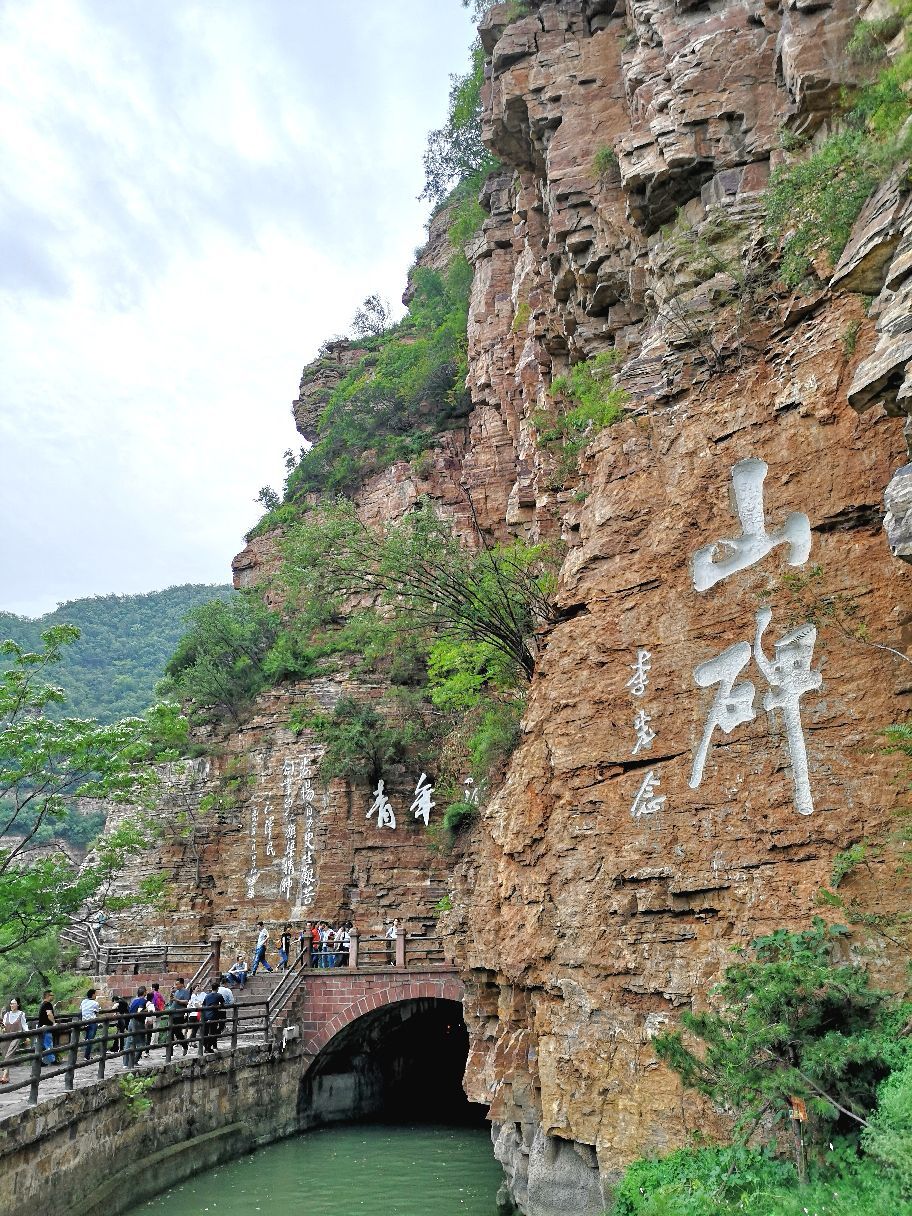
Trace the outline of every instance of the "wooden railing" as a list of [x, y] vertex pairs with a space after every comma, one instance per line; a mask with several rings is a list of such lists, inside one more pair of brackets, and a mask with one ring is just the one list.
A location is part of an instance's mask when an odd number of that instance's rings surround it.
[[[29, 1076], [0, 1086], [0, 1094], [29, 1088], [28, 1105], [38, 1104], [42, 1084], [62, 1076], [66, 1092], [73, 1090], [77, 1071], [96, 1067], [98, 1080], [106, 1076], [108, 1065], [117, 1060], [122, 1060], [125, 1072], [135, 1068], [144, 1051], [164, 1049], [164, 1063], [171, 1063], [177, 1045], [186, 1056], [192, 1046], [202, 1059], [213, 1052], [220, 1054], [236, 1052], [241, 1037], [267, 1040], [270, 1034], [269, 1001], [252, 1001], [208, 1011], [196, 1010], [163, 1011], [154, 1015], [154, 1025], [147, 1029], [145, 1021], [153, 1016], [141, 1011], [136, 1017], [114, 1013], [102, 1014], [92, 1020], [64, 1015], [54, 1027], [41, 1027], [22, 1032], [0, 1034], [0, 1057], [4, 1057], [11, 1043], [17, 1041], [28, 1050]], [[4, 1067], [26, 1061], [19, 1057], [5, 1061]], [[219, 1047], [218, 1042], [227, 1033], [230, 1046]], [[45, 1045], [46, 1034], [51, 1036], [51, 1045]], [[87, 1051], [90, 1058], [78, 1058]], [[66, 1059], [62, 1065], [57, 1059], [62, 1056]], [[91, 1058], [97, 1050], [98, 1059]]]

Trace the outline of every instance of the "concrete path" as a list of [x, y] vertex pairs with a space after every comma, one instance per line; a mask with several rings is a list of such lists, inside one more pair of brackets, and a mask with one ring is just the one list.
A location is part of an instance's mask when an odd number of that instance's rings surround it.
[[[153, 1047], [132, 1070], [125, 1068], [121, 1056], [108, 1055], [105, 1071], [105, 1079], [129, 1072], [140, 1073], [147, 1069], [165, 1064], [165, 1047]], [[28, 1108], [29, 1085], [13, 1091], [4, 1086], [0, 1090], [0, 1120]], [[39, 1089], [39, 1104], [66, 1093], [65, 1076], [59, 1075], [41, 1081]], [[81, 1088], [98, 1083], [97, 1067], [98, 1058], [96, 1049], [90, 1066], [77, 1068], [73, 1076], [74, 1088]], [[26, 1056], [21, 1064], [10, 1064], [10, 1084], [30, 1080], [32, 1056]], [[187, 1059], [200, 1059], [198, 1046], [194, 1044], [185, 1058], [178, 1045], [172, 1057], [172, 1064], [178, 1064]], [[263, 1043], [263, 1033], [238, 1035], [238, 1047]], [[224, 1035], [221, 1039], [222, 1050], [217, 1053], [220, 1058], [229, 1053], [230, 1036]], [[58, 1055], [58, 1065], [64, 1063], [67, 1049], [63, 1047]], [[83, 1058], [81, 1050], [79, 1059], [82, 1064]], [[216, 1057], [203, 1055], [203, 1059]]]

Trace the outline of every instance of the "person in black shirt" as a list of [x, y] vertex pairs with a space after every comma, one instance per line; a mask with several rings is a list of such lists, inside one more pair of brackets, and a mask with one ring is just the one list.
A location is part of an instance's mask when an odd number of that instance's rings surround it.
[[206, 993], [203, 1002], [202, 1014], [203, 1020], [203, 1037], [204, 1053], [214, 1053], [218, 1048], [218, 1036], [223, 1023], [224, 998], [218, 990], [219, 984], [218, 979], [212, 979], [210, 983], [210, 991]]
[[280, 938], [279, 951], [279, 970], [284, 971], [288, 970], [288, 963], [291, 946], [291, 940], [290, 927], [286, 924], [283, 928]]
[[117, 1013], [116, 1030], [111, 1049], [112, 1054], [119, 1054], [123, 1049], [127, 1028], [129, 1005], [124, 996], [112, 993], [112, 1012]]
[[56, 1024], [53, 1002], [53, 993], [50, 989], [44, 992], [44, 998], [39, 1010], [37, 1022], [38, 1031], [41, 1035], [43, 1052], [42, 1057], [43, 1063], [50, 1064], [56, 1063], [56, 1056], [54, 1052], [54, 1033], [53, 1028]]
[[171, 994], [171, 1003], [173, 1023], [173, 1036], [175, 1041], [181, 1044], [183, 1055], [187, 1056], [188, 1048], [186, 1039], [187, 1031], [187, 1008], [191, 995], [191, 990], [185, 985], [185, 981], [182, 977], [177, 980], [176, 985]]

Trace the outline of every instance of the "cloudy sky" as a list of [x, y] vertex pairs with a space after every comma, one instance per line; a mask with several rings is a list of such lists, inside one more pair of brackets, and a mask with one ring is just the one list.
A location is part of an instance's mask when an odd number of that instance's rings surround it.
[[303, 365], [326, 337], [345, 331], [360, 300], [374, 290], [397, 302], [428, 211], [416, 198], [422, 187], [421, 157], [427, 130], [443, 122], [451, 72], [464, 70], [473, 30], [457, 0], [0, 0], [0, 609], [35, 616], [79, 595], [148, 591], [181, 582], [228, 582], [231, 558], [261, 511], [253, 500], [262, 484], [281, 485], [284, 449], [301, 446], [289, 413]]

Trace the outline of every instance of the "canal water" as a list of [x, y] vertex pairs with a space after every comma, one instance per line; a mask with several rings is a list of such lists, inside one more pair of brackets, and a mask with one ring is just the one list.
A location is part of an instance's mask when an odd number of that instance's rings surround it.
[[129, 1216], [198, 1216], [209, 1211], [214, 1216], [373, 1216], [496, 1216], [495, 1195], [504, 1175], [493, 1156], [489, 1130], [477, 1127], [374, 1125], [355, 1124], [313, 1131], [260, 1149], [233, 1162], [202, 1173], [130, 1211]]

